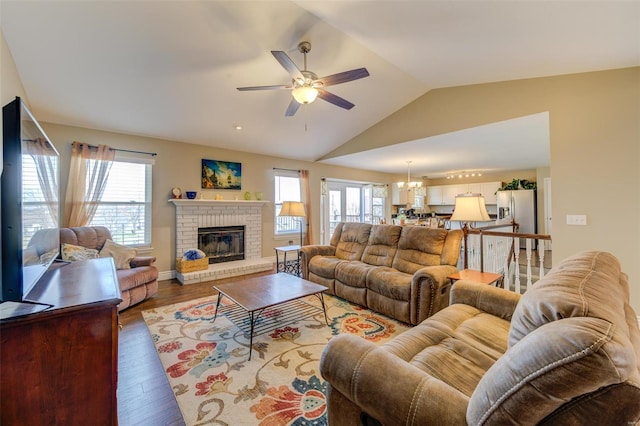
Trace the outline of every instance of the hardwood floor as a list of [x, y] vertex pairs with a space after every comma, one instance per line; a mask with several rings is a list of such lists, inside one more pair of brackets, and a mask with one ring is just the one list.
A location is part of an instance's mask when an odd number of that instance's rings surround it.
[[122, 328], [119, 335], [118, 408], [118, 419], [121, 426], [139, 426], [184, 425], [183, 419], [147, 328], [142, 318], [141, 312], [153, 308], [191, 300], [215, 294], [212, 285], [217, 283], [241, 281], [250, 277], [265, 275], [275, 272], [275, 267], [272, 271], [220, 280], [183, 286], [176, 280], [160, 281], [158, 295], [120, 313], [119, 318]]

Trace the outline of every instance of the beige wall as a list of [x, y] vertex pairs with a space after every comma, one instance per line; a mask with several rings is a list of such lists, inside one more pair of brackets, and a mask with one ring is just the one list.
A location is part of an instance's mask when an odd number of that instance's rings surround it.
[[[387, 183], [392, 181], [392, 175], [285, 159], [184, 143], [47, 123], [40, 123], [61, 154], [62, 182], [62, 198], [66, 193], [66, 184], [69, 166], [70, 144], [76, 140], [96, 145], [105, 144], [113, 147], [157, 153], [153, 174], [152, 243], [160, 271], [165, 272], [173, 270], [175, 266], [175, 206], [169, 202], [171, 188], [177, 186], [184, 192], [190, 190], [201, 191], [205, 199], [214, 199], [216, 194], [222, 195], [224, 199], [242, 198], [245, 191], [255, 192], [259, 191], [263, 192], [263, 199], [272, 201], [274, 197], [274, 187], [273, 168], [298, 169], [306, 169], [310, 171], [312, 212], [320, 212], [320, 178], [328, 178]], [[200, 176], [201, 162], [202, 158], [238, 162], [242, 163], [242, 190], [201, 190], [200, 185]], [[275, 239], [273, 221], [274, 217], [273, 204], [268, 202], [263, 208], [263, 236], [262, 255], [266, 257], [274, 255], [274, 247], [286, 244], [291, 237]], [[316, 242], [319, 242], [319, 215], [315, 213], [312, 218]]]
[[[1, 105], [3, 106], [15, 99], [16, 95], [20, 97], [28, 106], [28, 101], [12, 55], [6, 43], [3, 33], [0, 30], [0, 95]], [[0, 173], [3, 168], [3, 160], [2, 141], [0, 141]], [[2, 117], [0, 114], [0, 126], [2, 126]]]
[[6, 43], [3, 33], [0, 30], [0, 98], [3, 106], [10, 102], [17, 96], [21, 97], [24, 102], [28, 103], [25, 91], [20, 78], [12, 55]]
[[[582, 250], [589, 249], [609, 251], [619, 258], [630, 279], [632, 306], [640, 314], [640, 222], [638, 214], [640, 209], [640, 67], [623, 69], [432, 90], [329, 154], [327, 158], [468, 128], [541, 112], [549, 111], [551, 161], [549, 175], [552, 179], [553, 263]], [[588, 226], [570, 226], [565, 223], [567, 214], [586, 214]], [[541, 186], [544, 179], [538, 179]]]

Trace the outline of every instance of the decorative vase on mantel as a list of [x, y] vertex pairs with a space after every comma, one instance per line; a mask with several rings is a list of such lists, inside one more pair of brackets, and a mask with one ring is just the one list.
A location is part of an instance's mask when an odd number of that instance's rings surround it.
[[248, 191], [247, 190], [244, 194], [244, 199], [247, 200], [251, 200], [251, 193]]

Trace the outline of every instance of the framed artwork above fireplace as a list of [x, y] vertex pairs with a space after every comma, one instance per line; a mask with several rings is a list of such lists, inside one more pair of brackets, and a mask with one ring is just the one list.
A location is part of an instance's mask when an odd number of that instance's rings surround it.
[[202, 179], [201, 177], [202, 183], [201, 187], [204, 189], [227, 189], [240, 190], [241, 188], [242, 167], [240, 163], [216, 160], [202, 159]]

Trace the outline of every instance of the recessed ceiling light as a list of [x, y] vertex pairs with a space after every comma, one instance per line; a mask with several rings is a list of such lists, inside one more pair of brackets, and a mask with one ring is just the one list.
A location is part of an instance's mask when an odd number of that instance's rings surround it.
[[237, 124], [233, 126], [234, 129], [239, 131], [243, 129], [242, 125]]

